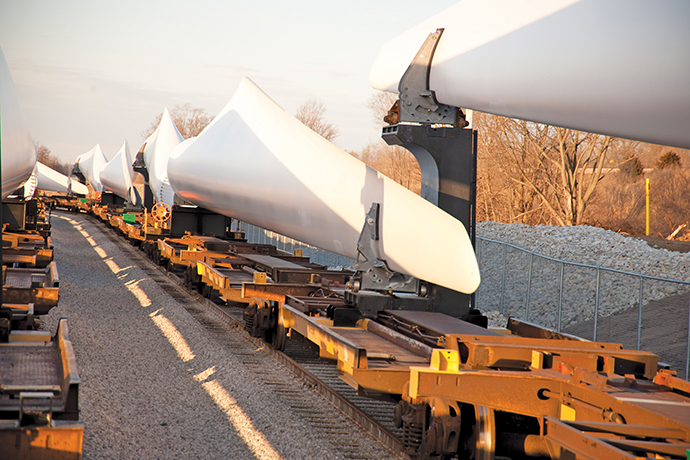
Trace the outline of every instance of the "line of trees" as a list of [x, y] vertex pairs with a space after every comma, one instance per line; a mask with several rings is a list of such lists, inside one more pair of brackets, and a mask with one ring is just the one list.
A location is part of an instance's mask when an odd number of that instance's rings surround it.
[[51, 153], [50, 149], [38, 141], [34, 141], [37, 157], [37, 161], [67, 176], [71, 174], [72, 165], [67, 162], [61, 162], [58, 157]]
[[690, 208], [690, 183], [687, 170], [682, 168], [680, 153], [687, 156], [684, 150], [672, 151], [667, 147], [620, 139], [481, 113], [475, 113], [473, 118], [474, 128], [479, 131], [478, 161], [478, 219], [531, 224], [575, 225], [588, 224], [639, 235], [645, 231], [645, 191], [643, 177], [647, 177], [657, 186], [651, 200], [652, 227], [659, 236], [667, 236], [690, 219], [686, 210]]
[[577, 225], [584, 223], [584, 214], [597, 186], [610, 163], [609, 150], [614, 146], [610, 137], [476, 112], [473, 116], [474, 128], [479, 131], [478, 161], [478, 188], [482, 196], [481, 215], [492, 220], [504, 220], [532, 224]]
[[[359, 151], [354, 151], [350, 153], [378, 171], [417, 194], [421, 194], [421, 172], [416, 158], [406, 149], [400, 146], [389, 146], [381, 138], [369, 143]], [[367, 106], [371, 112], [375, 125], [381, 128], [384, 124], [383, 119], [396, 100], [396, 96], [387, 92], [379, 91], [372, 94], [367, 101]]]

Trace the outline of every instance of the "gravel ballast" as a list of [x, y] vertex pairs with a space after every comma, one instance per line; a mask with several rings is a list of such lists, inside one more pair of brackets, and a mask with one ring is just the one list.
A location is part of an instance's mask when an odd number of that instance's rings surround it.
[[[164, 290], [142, 270], [103, 232], [110, 232], [84, 216], [68, 214], [53, 214], [52, 219], [52, 235], [61, 283], [59, 305], [40, 321], [43, 328], [55, 332], [59, 318], [67, 317], [81, 378], [80, 395], [81, 419], [86, 425], [83, 449], [83, 459], [140, 459], [179, 458], [286, 459], [339, 458], [337, 451], [289, 408], [191, 315], [181, 303]], [[390, 454], [379, 448], [372, 458], [389, 458]], [[353, 426], [343, 426], [353, 431], [353, 437], [359, 436]]]

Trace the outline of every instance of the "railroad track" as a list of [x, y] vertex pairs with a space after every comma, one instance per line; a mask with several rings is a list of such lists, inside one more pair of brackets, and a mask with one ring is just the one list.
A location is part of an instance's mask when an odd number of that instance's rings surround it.
[[[355, 390], [339, 378], [335, 363], [318, 358], [318, 348], [308, 341], [290, 340], [284, 352], [277, 351], [259, 339], [252, 337], [244, 331], [243, 313], [244, 307], [239, 307], [221, 305], [185, 287], [181, 277], [155, 264], [144, 254], [106, 226], [109, 230], [102, 233], [129, 254], [141, 269], [165, 291], [176, 300], [201, 324], [235, 355], [288, 405], [334, 446], [345, 459], [364, 459], [372, 457], [371, 444], [352, 438], [350, 430], [343, 428], [345, 423], [354, 423], [368, 437], [388, 450], [392, 458], [401, 457], [402, 445], [399, 434], [391, 419], [395, 403], [374, 400], [357, 395]], [[324, 405], [313, 404], [315, 395], [329, 403]], [[92, 222], [97, 222], [104, 227], [98, 219], [87, 216]], [[303, 391], [302, 386], [309, 388], [309, 392]], [[255, 353], [260, 348], [264, 353]]]

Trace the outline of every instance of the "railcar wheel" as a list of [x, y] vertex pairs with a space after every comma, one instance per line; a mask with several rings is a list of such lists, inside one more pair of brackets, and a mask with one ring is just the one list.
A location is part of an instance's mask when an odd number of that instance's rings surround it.
[[267, 333], [270, 329], [270, 309], [264, 300], [256, 298], [251, 298], [249, 304], [245, 309], [243, 314], [245, 325], [245, 330], [250, 333], [251, 336], [263, 339], [264, 341], [269, 342], [270, 338]]
[[254, 326], [256, 321], [257, 305], [251, 302], [245, 309], [243, 313], [244, 328], [247, 333], [254, 337]]
[[284, 351], [286, 346], [287, 340], [287, 332], [284, 326], [279, 322], [273, 330], [272, 329], [271, 346], [278, 351]]
[[495, 456], [496, 440], [495, 416], [494, 410], [483, 406], [475, 406], [475, 434], [476, 438], [475, 453], [475, 460], [494, 460]]
[[186, 287], [191, 290], [197, 290], [199, 281], [195, 266], [188, 266], [184, 273], [184, 282]]

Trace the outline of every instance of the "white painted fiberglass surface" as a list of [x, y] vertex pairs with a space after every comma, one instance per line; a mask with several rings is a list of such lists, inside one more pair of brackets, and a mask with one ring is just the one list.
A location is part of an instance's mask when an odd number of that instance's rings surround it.
[[[430, 203], [374, 170], [313, 132], [281, 108], [246, 77], [232, 99], [208, 127], [193, 141], [173, 152], [167, 165], [170, 181], [177, 195], [198, 205], [348, 257], [356, 257], [356, 245], [367, 212], [375, 201], [381, 204], [379, 256], [387, 261], [392, 269], [453, 289], [469, 293], [477, 288], [480, 278], [475, 254], [463, 224]], [[421, 222], [432, 232], [423, 238], [416, 237], [415, 222]]]
[[82, 195], [86, 195], [88, 191], [87, 187], [79, 182], [69, 178], [61, 173], [37, 161], [37, 188], [46, 191], [52, 191], [62, 193], [68, 193], [69, 183], [71, 180], [71, 186], [72, 192]]
[[91, 150], [77, 157], [76, 161], [79, 165], [79, 169], [86, 179], [96, 192], [100, 192], [103, 190], [103, 186], [100, 180], [100, 171], [107, 162], [108, 161], [101, 148], [100, 144], [96, 144]]
[[686, 148], [690, 148], [690, 16], [690, 2], [679, 0], [464, 0], [386, 43], [381, 50], [372, 68], [369, 81], [374, 88], [397, 93], [400, 79], [428, 35], [438, 28], [444, 28], [433, 59], [430, 75], [430, 88], [443, 104], [613, 136]]
[[134, 160], [131, 155], [126, 139], [118, 152], [109, 162], [104, 165], [100, 171], [100, 180], [104, 187], [126, 200], [134, 201], [131, 198], [133, 174], [132, 165]]
[[0, 49], [0, 148], [2, 154], [2, 199], [20, 187], [31, 177], [36, 161], [36, 154], [33, 142], [18, 94], [8, 66], [1, 48]]
[[153, 134], [147, 138], [143, 156], [149, 175], [149, 182], [152, 189], [154, 198], [157, 202], [162, 201], [171, 206], [173, 205], [173, 195], [167, 192], [165, 184], [168, 180], [167, 171], [169, 158], [174, 149], [183, 142], [183, 138], [177, 129], [167, 108], [164, 111], [159, 124]]

